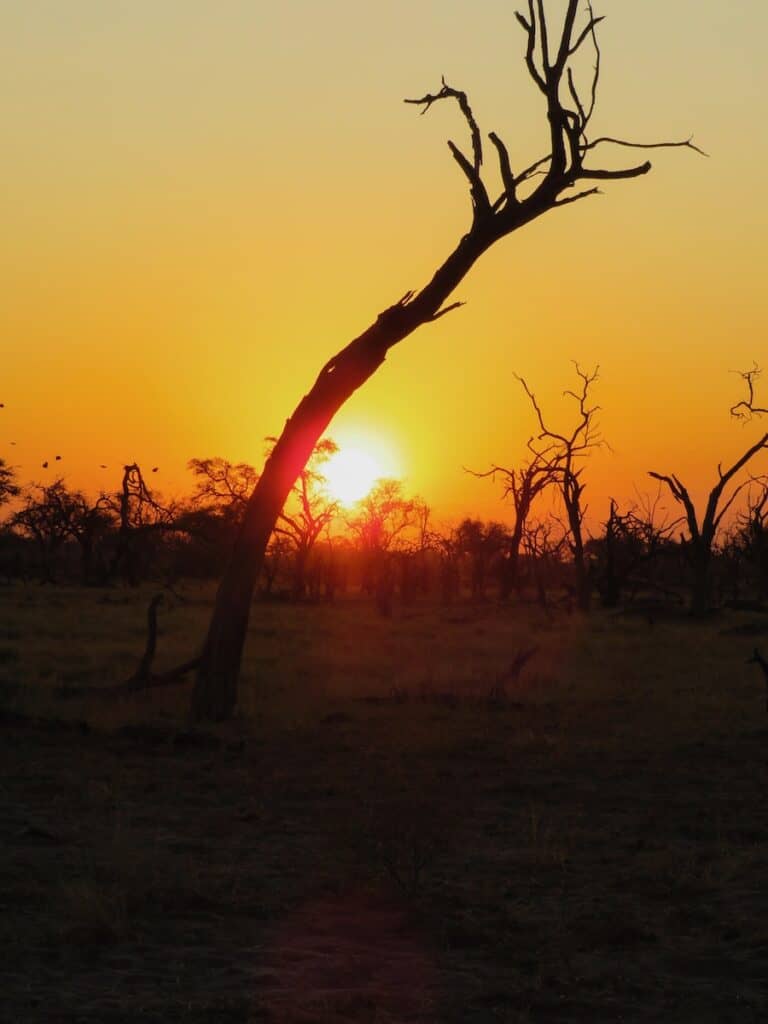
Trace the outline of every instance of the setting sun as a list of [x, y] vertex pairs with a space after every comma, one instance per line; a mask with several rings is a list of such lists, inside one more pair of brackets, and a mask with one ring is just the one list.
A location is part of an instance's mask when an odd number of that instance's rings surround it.
[[377, 479], [385, 475], [382, 465], [373, 455], [359, 448], [347, 447], [334, 454], [323, 467], [323, 475], [326, 479], [328, 491], [333, 498], [345, 505], [351, 505], [367, 495]]

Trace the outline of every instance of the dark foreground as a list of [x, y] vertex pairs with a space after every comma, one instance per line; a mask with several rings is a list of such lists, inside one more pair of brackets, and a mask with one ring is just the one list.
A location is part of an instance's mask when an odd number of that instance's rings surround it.
[[[442, 686], [438, 659], [421, 685], [360, 679], [357, 693], [307, 686], [308, 696], [264, 702], [251, 717], [204, 736], [171, 722], [169, 704], [138, 708], [151, 724], [41, 724], [7, 711], [0, 729], [0, 966], [1, 1020], [26, 1022], [462, 1022], [761, 1022], [768, 1018], [768, 736], [760, 682], [743, 663], [758, 626], [734, 620], [701, 626], [600, 619], [589, 625], [527, 623], [546, 647], [540, 672], [532, 670], [502, 704], [484, 699], [482, 663], [462, 691], [457, 678]], [[496, 609], [446, 617], [438, 611], [413, 613], [408, 622], [357, 621], [357, 627], [399, 638], [401, 660], [419, 629], [437, 644], [497, 650], [509, 627]], [[315, 609], [272, 612], [278, 632], [305, 628]]]

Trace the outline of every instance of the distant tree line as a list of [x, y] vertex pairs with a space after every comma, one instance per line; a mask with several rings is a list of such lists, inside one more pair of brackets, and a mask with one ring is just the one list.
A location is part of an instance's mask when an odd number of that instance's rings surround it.
[[[346, 511], [328, 494], [322, 466], [338, 448], [330, 438], [319, 441], [274, 527], [259, 581], [259, 594], [264, 600], [331, 601], [344, 594], [366, 594], [384, 616], [391, 614], [394, 602], [511, 600], [535, 602], [545, 609], [633, 606], [643, 608], [672, 603], [702, 614], [721, 604], [760, 606], [768, 602], [768, 476], [748, 473], [753, 460], [768, 449], [768, 433], [753, 439], [733, 465], [719, 468], [704, 509], [698, 511], [685, 484], [673, 473], [652, 472], [658, 492], [625, 506], [610, 498], [603, 521], [590, 531], [585, 526], [588, 455], [602, 442], [590, 393], [598, 377], [576, 366], [578, 388], [564, 392], [575, 408], [569, 426], [554, 430], [525, 379], [519, 380], [534, 412], [537, 430], [517, 464], [474, 474], [501, 482], [506, 522], [466, 518], [456, 525], [439, 526], [424, 499], [406, 495], [399, 480], [381, 479], [356, 506]], [[21, 487], [12, 468], [0, 459], [0, 580], [133, 587], [150, 580], [170, 585], [182, 579], [215, 579], [231, 550], [258, 475], [253, 466], [216, 457], [189, 461], [195, 487], [186, 498], [168, 503], [147, 482], [139, 464], [124, 465], [118, 487], [92, 498], [59, 478], [49, 484]], [[763, 412], [753, 401], [757, 368], [744, 374], [750, 397], [732, 408], [732, 414], [748, 419]], [[672, 499], [672, 510], [663, 507], [663, 495]]]

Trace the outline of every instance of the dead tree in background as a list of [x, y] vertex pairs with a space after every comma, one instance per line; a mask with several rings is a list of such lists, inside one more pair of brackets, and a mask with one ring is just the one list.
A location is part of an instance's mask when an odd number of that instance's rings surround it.
[[505, 548], [505, 558], [502, 569], [501, 584], [501, 597], [506, 600], [519, 583], [520, 556], [523, 536], [535, 499], [556, 481], [553, 467], [548, 460], [536, 453], [518, 469], [508, 469], [495, 465], [489, 470], [483, 473], [470, 472], [481, 479], [490, 477], [495, 481], [497, 474], [504, 479], [503, 499], [511, 499], [515, 515], [513, 526], [507, 537]]
[[136, 463], [124, 465], [120, 491], [111, 498], [110, 506], [118, 517], [118, 528], [116, 548], [110, 569], [110, 576], [119, 575], [128, 586], [136, 586], [140, 581], [141, 541], [149, 532], [172, 526], [173, 512], [161, 504], [146, 485], [140, 466]]
[[661, 487], [658, 495], [652, 499], [648, 495], [640, 497], [640, 503], [621, 513], [616, 499], [610, 498], [609, 516], [604, 525], [604, 535], [588, 540], [586, 546], [593, 560], [591, 564], [593, 579], [603, 607], [614, 608], [618, 606], [623, 593], [628, 591], [633, 598], [639, 590], [661, 591], [668, 596], [670, 591], [652, 577], [654, 562], [659, 553], [672, 543], [673, 533], [683, 520], [680, 516], [671, 522], [666, 516], [660, 517], [658, 509]]
[[[724, 517], [732, 506], [736, 498], [750, 481], [745, 481], [738, 485], [723, 503], [723, 495], [730, 482], [759, 452], [768, 449], [768, 433], [766, 433], [752, 445], [725, 472], [718, 463], [718, 480], [710, 492], [701, 522], [689, 491], [675, 474], [666, 475], [650, 470], [649, 475], [666, 485], [676, 502], [682, 506], [689, 535], [689, 545], [692, 573], [690, 603], [692, 615], [704, 615], [711, 607], [711, 565], [715, 540]], [[760, 371], [756, 368], [741, 375], [748, 383], [749, 393], [747, 398], [731, 408], [731, 416], [743, 419], [768, 411], [755, 405], [754, 400], [753, 381]]]
[[761, 601], [768, 599], [768, 481], [764, 477], [759, 483], [761, 488], [756, 496], [749, 496], [746, 512], [740, 518], [739, 527], [744, 557], [756, 576], [759, 595]]
[[[614, 169], [588, 163], [605, 146], [648, 148], [611, 136], [590, 137], [590, 124], [595, 107], [601, 65], [596, 29], [600, 21], [587, 1], [584, 21], [577, 28], [580, 0], [566, 0], [561, 26], [556, 30], [542, 0], [528, 0], [528, 15], [516, 14], [526, 38], [525, 62], [531, 78], [544, 100], [549, 140], [548, 151], [519, 172], [513, 169], [507, 145], [494, 131], [488, 134], [503, 187], [494, 195], [483, 172], [485, 153], [483, 136], [466, 94], [443, 81], [440, 90], [411, 101], [425, 112], [438, 100], [456, 101], [472, 139], [469, 155], [451, 140], [450, 153], [468, 182], [472, 211], [470, 226], [424, 288], [410, 292], [379, 314], [376, 321], [330, 359], [286, 423], [248, 503], [243, 523], [221, 582], [201, 656], [192, 701], [193, 716], [199, 719], [223, 719], [235, 709], [240, 665], [254, 589], [273, 528], [299, 474], [337, 411], [382, 365], [390, 349], [425, 324], [435, 322], [462, 303], [450, 300], [454, 291], [480, 257], [498, 241], [550, 211], [596, 194], [599, 182], [640, 177], [652, 168], [648, 161]], [[586, 44], [595, 47], [594, 69], [586, 88], [578, 89], [573, 60]], [[689, 140], [653, 144], [695, 148]]]
[[601, 443], [595, 418], [600, 407], [588, 405], [590, 388], [598, 378], [598, 367], [591, 373], [584, 372], [576, 362], [576, 372], [581, 382], [580, 391], [566, 390], [563, 395], [575, 399], [578, 409], [576, 426], [568, 433], [558, 433], [547, 426], [536, 397], [522, 376], [518, 378], [533, 407], [541, 432], [529, 441], [529, 447], [535, 457], [549, 467], [561, 495], [568, 524], [575, 579], [575, 599], [580, 610], [587, 611], [590, 603], [591, 587], [582, 526], [586, 509], [582, 501], [585, 484], [582, 477], [584, 467], [583, 458]]
[[529, 520], [525, 525], [523, 531], [523, 543], [526, 559], [537, 595], [537, 600], [542, 609], [550, 614], [549, 590], [555, 570], [561, 563], [567, 544], [567, 535], [560, 522], [551, 518], [535, 522]]

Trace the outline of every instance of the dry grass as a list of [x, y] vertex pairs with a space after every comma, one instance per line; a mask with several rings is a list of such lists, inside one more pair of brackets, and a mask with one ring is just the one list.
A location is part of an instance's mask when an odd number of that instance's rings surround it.
[[[184, 689], [111, 702], [60, 699], [57, 686], [119, 682], [131, 673], [142, 646], [147, 593], [30, 589], [1, 590], [0, 668], [5, 706], [50, 723], [5, 719], [0, 780], [0, 825], [8, 838], [0, 862], [0, 939], [9, 952], [0, 971], [5, 1000], [0, 1019], [31, 1021], [457, 1021], [600, 1021], [747, 1022], [763, 1020], [768, 1006], [768, 811], [764, 698], [760, 676], [744, 662], [754, 643], [748, 617], [735, 615], [701, 625], [605, 616], [549, 621], [524, 608], [412, 607], [385, 622], [360, 601], [329, 607], [256, 606], [254, 612], [240, 719], [205, 736], [188, 731]], [[191, 587], [161, 618], [161, 664], [188, 657], [205, 624], [211, 593]], [[541, 648], [505, 701], [488, 703], [488, 690], [519, 649], [534, 643]]]

